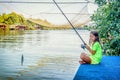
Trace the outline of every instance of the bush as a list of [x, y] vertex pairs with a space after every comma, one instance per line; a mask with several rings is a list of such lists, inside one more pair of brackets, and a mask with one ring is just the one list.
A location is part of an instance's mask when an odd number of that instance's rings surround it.
[[[103, 46], [105, 50], [106, 55], [120, 55], [120, 2], [116, 0], [115, 1], [111, 1], [111, 3], [100, 6], [92, 17], [91, 17], [94, 22], [95, 22], [96, 26], [93, 28], [96, 29], [99, 31], [100, 35], [103, 45]], [[98, 0], [96, 1], [100, 1], [102, 0]]]

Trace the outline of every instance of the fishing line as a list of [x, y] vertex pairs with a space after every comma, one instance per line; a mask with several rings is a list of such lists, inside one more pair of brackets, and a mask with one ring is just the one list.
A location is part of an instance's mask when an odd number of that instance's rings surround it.
[[53, 1], [57, 7], [61, 12], [67, 20], [72, 27], [73, 29], [81, 40], [86, 46], [86, 43], [85, 42], [77, 31], [73, 25], [67, 17], [59, 6], [55, 1], [56, 0], [53, 0]]

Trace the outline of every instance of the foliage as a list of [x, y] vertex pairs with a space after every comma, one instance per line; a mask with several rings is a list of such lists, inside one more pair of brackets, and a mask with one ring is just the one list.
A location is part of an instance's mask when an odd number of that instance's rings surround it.
[[72, 28], [68, 25], [54, 25], [50, 23], [46, 20], [39, 19], [27, 18], [29, 19], [24, 18], [24, 16], [20, 14], [18, 14], [14, 12], [8, 14], [4, 13], [1, 15], [0, 16], [0, 23], [5, 23], [7, 25], [25, 25], [26, 27], [26, 29], [31, 30], [37, 29], [34, 27], [39, 27], [39, 29], [49, 30], [53, 29], [51, 30], [60, 29], [68, 29]]
[[100, 6], [104, 5], [108, 2], [105, 0], [95, 0], [95, 3], [99, 4], [97, 5]]
[[4, 14], [0, 15], [0, 23], [3, 23], [11, 25], [12, 24], [24, 24], [25, 22], [25, 18], [21, 15], [19, 15], [14, 12], [13, 12], [9, 14], [2, 13]]
[[13, 12], [8, 14], [4, 13], [1, 15], [0, 16], [0, 23], [6, 23], [4, 24], [9, 25], [6, 27], [10, 27], [8, 26], [11, 25], [26, 25], [27, 29], [29, 29], [29, 27], [33, 29], [35, 24], [36, 23], [30, 22], [29, 22], [25, 19], [23, 15], [15, 13], [16, 12]]
[[[117, 0], [108, 0], [111, 1], [107, 4], [104, 3], [105, 1], [106, 0], [96, 0], [99, 5], [100, 6], [92, 17], [91, 17], [94, 22], [95, 22], [96, 26], [94, 28], [98, 30], [100, 34], [101, 39], [103, 43], [106, 54], [111, 55], [120, 55], [120, 2]], [[98, 3], [101, 1], [101, 2], [103, 1], [103, 3], [102, 3]]]

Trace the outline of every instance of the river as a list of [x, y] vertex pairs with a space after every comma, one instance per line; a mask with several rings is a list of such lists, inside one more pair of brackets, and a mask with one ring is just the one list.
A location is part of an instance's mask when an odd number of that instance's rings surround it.
[[[85, 50], [80, 48], [80, 46], [82, 43], [78, 36], [76, 34], [73, 30], [27, 30], [25, 31], [11, 31], [7, 33], [5, 31], [4, 33], [0, 32], [0, 80], [71, 80], [73, 79], [80, 64], [78, 62], [80, 53]], [[78, 30], [79, 33], [85, 41], [86, 42], [88, 42], [89, 38], [89, 31], [85, 30]], [[21, 63], [22, 56], [23, 54], [23, 63]]]

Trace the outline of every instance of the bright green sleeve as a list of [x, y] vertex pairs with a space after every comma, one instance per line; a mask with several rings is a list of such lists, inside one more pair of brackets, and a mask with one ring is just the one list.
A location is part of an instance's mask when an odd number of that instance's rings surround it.
[[95, 42], [92, 47], [92, 50], [96, 51], [99, 46], [98, 42]]

